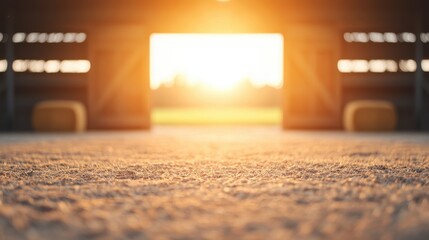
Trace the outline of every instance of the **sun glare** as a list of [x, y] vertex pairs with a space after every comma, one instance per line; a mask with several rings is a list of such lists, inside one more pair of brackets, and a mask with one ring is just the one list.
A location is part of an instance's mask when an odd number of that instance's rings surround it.
[[242, 81], [249, 80], [255, 87], [270, 86], [278, 88], [282, 87], [283, 77], [283, 36], [280, 34], [152, 34], [151, 39], [151, 88], [156, 89], [164, 84], [168, 85], [172, 83], [176, 77], [180, 76], [186, 85], [199, 85], [216, 90], [226, 91], [233, 88]]

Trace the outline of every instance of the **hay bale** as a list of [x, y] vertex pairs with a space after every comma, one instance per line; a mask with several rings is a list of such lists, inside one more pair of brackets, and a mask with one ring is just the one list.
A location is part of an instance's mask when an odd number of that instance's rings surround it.
[[86, 116], [86, 111], [84, 106], [82, 103], [74, 101], [44, 101], [37, 104], [36, 105], [33, 111], [32, 121], [35, 131], [42, 132], [80, 132], [85, 130], [87, 121]]
[[396, 129], [397, 123], [397, 115], [395, 107], [392, 103], [386, 101], [368, 100], [363, 100], [359, 101], [355, 101], [348, 104], [345, 109], [343, 118], [344, 122], [344, 126], [347, 131], [392, 131]]

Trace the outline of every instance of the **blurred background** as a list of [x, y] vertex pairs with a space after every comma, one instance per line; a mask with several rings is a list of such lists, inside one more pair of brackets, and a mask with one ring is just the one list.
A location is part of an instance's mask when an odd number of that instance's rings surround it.
[[394, 130], [429, 130], [428, 82], [429, 68], [429, 34], [428, 3], [424, 1], [379, 0], [375, 1], [304, 0], [299, 2], [286, 0], [151, 0], [105, 1], [1, 0], [0, 13], [0, 130], [5, 131], [34, 131], [34, 110], [39, 102], [65, 100], [82, 104], [88, 116], [84, 119], [90, 129], [148, 129], [154, 124], [275, 124], [287, 129], [342, 129], [344, 110], [349, 103], [361, 100], [385, 101], [393, 105], [398, 120]]

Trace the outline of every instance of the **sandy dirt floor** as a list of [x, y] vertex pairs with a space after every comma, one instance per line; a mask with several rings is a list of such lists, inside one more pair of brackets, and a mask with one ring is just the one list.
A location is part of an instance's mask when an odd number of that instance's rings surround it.
[[350, 134], [339, 132], [282, 132], [278, 127], [156, 127], [152, 132], [133, 132], [89, 133], [77, 135], [0, 134], [0, 239], [238, 239], [429, 239], [429, 134]]

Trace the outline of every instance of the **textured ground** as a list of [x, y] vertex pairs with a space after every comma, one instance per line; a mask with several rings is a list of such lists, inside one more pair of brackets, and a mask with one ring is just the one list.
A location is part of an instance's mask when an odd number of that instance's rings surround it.
[[288, 239], [429, 239], [429, 135], [413, 134], [355, 135], [337, 132], [285, 132], [273, 127], [158, 127], [151, 132], [93, 133], [81, 135], [0, 135], [0, 239], [167, 239]]

